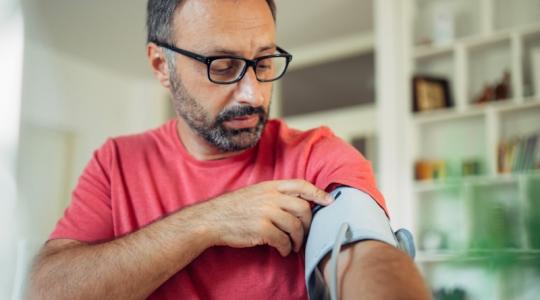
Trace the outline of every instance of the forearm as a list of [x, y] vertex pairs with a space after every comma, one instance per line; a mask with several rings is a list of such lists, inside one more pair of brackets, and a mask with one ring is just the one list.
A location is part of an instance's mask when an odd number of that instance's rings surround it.
[[196, 212], [188, 208], [152, 224], [134, 233], [112, 241], [93, 245], [78, 245], [56, 252], [43, 253], [38, 259], [33, 271], [30, 298], [43, 299], [144, 299], [169, 278], [187, 265], [212, 243], [203, 224], [193, 221], [197, 219]]
[[[430, 299], [429, 291], [417, 269], [411, 259], [404, 253], [398, 249], [383, 243], [374, 241], [364, 241], [347, 247], [340, 254], [338, 268], [338, 288], [341, 299]], [[323, 268], [326, 282], [330, 282], [328, 258], [319, 265]]]

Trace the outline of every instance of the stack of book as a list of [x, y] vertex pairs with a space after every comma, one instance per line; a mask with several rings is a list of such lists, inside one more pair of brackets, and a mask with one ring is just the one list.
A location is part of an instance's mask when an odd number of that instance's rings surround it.
[[538, 158], [539, 150], [538, 141], [540, 133], [535, 133], [527, 136], [517, 137], [501, 141], [498, 145], [498, 173], [508, 173], [519, 172], [536, 169], [539, 167], [540, 162]]

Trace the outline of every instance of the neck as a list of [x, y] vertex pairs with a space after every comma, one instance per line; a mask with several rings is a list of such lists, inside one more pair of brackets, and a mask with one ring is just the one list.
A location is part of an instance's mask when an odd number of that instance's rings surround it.
[[240, 154], [247, 150], [243, 150], [234, 152], [224, 152], [211, 145], [205, 140], [196, 132], [179, 116], [176, 129], [181, 142], [184, 146], [188, 153], [198, 160], [217, 160], [222, 159]]

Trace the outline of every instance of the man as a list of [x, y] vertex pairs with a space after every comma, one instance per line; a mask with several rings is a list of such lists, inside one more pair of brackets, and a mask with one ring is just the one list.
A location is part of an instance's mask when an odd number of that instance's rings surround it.
[[[148, 4], [148, 56], [153, 72], [164, 87], [170, 90], [178, 118], [156, 129], [137, 135], [110, 139], [97, 151], [83, 173], [73, 194], [72, 202], [41, 252], [34, 267], [30, 292], [31, 298], [78, 299], [306, 299], [307, 293], [304, 277], [304, 239], [310, 229], [313, 204], [326, 206], [334, 202], [328, 193], [342, 184], [363, 191], [384, 208], [384, 200], [376, 188], [369, 162], [325, 128], [302, 132], [290, 129], [280, 120], [267, 121], [273, 81], [279, 79], [286, 70], [291, 55], [275, 45], [275, 8], [272, 0], [192, 0], [176, 1], [150, 0]], [[400, 250], [381, 242], [364, 241], [350, 245], [340, 254], [339, 277], [342, 298], [391, 299], [427, 299], [427, 292], [411, 260]], [[329, 275], [327, 259], [318, 264], [328, 281]]]

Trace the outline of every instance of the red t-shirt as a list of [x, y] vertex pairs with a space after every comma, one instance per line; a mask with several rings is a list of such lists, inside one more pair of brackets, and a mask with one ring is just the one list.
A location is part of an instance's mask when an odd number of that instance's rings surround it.
[[[352, 147], [334, 135], [329, 128], [323, 127], [303, 132], [288, 128], [284, 122], [279, 120], [269, 120], [257, 146], [231, 158], [209, 161], [200, 161], [191, 156], [184, 147], [177, 134], [175, 120], [171, 120], [159, 128], [140, 134], [109, 139], [94, 155], [82, 174], [74, 191], [72, 201], [49, 239], [67, 238], [86, 242], [106, 241], [132, 232], [183, 207], [205, 201], [222, 194], [263, 181], [298, 178], [306, 180], [325, 190], [333, 183], [355, 187], [371, 195], [381, 207], [385, 208], [384, 199], [377, 189], [370, 163]], [[284, 258], [271, 246], [258, 246], [251, 248], [212, 247], [208, 249], [186, 267], [173, 276], [151, 295], [149, 299], [307, 299], [307, 294], [304, 281], [304, 253], [293, 253]]]

